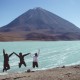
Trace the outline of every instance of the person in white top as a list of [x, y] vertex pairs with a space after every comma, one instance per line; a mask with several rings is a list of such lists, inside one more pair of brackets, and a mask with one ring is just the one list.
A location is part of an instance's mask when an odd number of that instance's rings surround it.
[[40, 51], [39, 49], [38, 53], [35, 53], [33, 57], [33, 61], [32, 64], [33, 68], [38, 67], [38, 58]]

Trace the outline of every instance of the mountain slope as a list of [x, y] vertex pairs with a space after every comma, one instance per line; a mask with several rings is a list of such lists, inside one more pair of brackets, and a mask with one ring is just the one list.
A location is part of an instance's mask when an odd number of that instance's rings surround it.
[[73, 24], [66, 20], [46, 10], [41, 8], [34, 8], [36, 9], [31, 9], [26, 12], [25, 13], [21, 15], [17, 18], [11, 22], [7, 25], [0, 28], [0, 33], [3, 38], [5, 41], [8, 40], [6, 41], [11, 40], [11, 41], [18, 40], [76, 40], [80, 39], [80, 29]]

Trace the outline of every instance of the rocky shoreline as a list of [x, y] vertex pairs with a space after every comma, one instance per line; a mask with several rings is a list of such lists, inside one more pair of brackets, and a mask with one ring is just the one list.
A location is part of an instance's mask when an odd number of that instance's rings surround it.
[[35, 71], [26, 71], [22, 73], [13, 73], [5, 75], [0, 75], [0, 80], [80, 80], [80, 65], [75, 65], [73, 66], [67, 66], [57, 67], [52, 69], [37, 71], [39, 70]]

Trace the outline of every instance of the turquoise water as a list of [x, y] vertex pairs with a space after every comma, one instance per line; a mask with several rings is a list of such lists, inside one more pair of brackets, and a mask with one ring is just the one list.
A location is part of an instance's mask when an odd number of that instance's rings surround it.
[[[80, 41], [27, 41], [23, 42], [0, 42], [0, 73], [2, 72], [3, 66], [3, 49], [5, 49], [6, 53], [11, 54], [9, 53], [16, 52], [18, 54], [20, 52], [24, 53], [23, 54], [27, 53], [31, 52], [30, 53], [34, 54], [36, 51], [37, 53], [39, 48], [40, 50], [40, 54], [38, 59], [39, 61], [39, 68], [37, 68], [41, 70], [43, 69], [47, 69], [61, 66], [66, 65], [71, 65], [80, 64]], [[9, 61], [11, 68], [8, 72], [22, 72], [27, 70], [28, 69], [32, 69], [32, 62], [33, 58], [29, 55], [25, 57], [25, 62], [27, 63], [27, 67], [24, 67], [23, 64], [21, 68], [18, 67], [19, 59], [16, 55], [12, 55], [10, 58], [10, 61]]]

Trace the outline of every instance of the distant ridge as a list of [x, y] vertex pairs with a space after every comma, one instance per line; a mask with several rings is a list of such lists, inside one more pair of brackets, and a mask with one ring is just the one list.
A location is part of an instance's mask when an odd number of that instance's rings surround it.
[[31, 40], [53, 40], [51, 41], [58, 40], [80, 40], [80, 28], [76, 27], [75, 25], [68, 21], [60, 17], [55, 14], [48, 11], [39, 7], [35, 8], [29, 10], [18, 17], [7, 25], [0, 28], [0, 41], [16, 41]]

